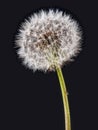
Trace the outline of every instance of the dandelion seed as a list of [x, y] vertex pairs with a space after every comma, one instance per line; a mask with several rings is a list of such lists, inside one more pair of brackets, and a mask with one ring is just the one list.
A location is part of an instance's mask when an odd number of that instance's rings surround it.
[[65, 65], [67, 61], [71, 61], [73, 57], [77, 55], [81, 48], [80, 47], [81, 33], [79, 29], [79, 27], [76, 21], [71, 18], [69, 14], [68, 16], [67, 14], [57, 10], [56, 11], [50, 10], [48, 11], [50, 12], [46, 12], [42, 10], [38, 13], [33, 14], [30, 18], [23, 23], [20, 29], [19, 36], [18, 34], [16, 43], [20, 49], [18, 51], [19, 57], [23, 59], [23, 63], [29, 68], [35, 71], [36, 70], [41, 70], [43, 71], [52, 70], [50, 71], [55, 70], [55, 66], [57, 65], [62, 66], [64, 63]]

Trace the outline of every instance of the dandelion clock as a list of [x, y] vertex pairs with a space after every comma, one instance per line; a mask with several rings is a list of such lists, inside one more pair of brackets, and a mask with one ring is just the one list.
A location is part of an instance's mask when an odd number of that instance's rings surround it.
[[52, 71], [57, 72], [57, 74], [60, 84], [61, 91], [62, 93], [62, 97], [64, 109], [65, 123], [65, 129], [67, 130], [71, 130], [71, 122], [69, 105], [68, 100], [66, 87], [64, 79], [61, 68], [68, 62], [73, 60], [74, 57], [80, 52], [81, 48], [81, 32], [78, 24], [75, 20], [71, 18], [71, 16], [61, 11], [57, 10], [56, 11], [49, 9], [51, 10], [46, 11], [42, 10], [37, 13], [32, 14], [22, 25], [17, 36], [16, 41], [16, 45], [18, 46], [18, 50], [17, 52], [19, 56], [22, 60], [24, 65], [26, 66], [34, 72], [37, 70], [44, 71], [42, 72]]

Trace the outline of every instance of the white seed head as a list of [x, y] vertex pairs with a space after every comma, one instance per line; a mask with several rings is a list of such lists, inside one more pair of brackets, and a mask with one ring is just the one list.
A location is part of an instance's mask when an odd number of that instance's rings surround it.
[[38, 13], [35, 13], [27, 20], [23, 23], [20, 29], [19, 33], [17, 37], [16, 43], [19, 48], [18, 51], [19, 57], [23, 59], [23, 62], [26, 66], [34, 71], [37, 70], [47, 71], [48, 70], [55, 70], [55, 66], [61, 66], [68, 61], [71, 61], [74, 56], [76, 56], [81, 49], [80, 47], [81, 45], [81, 32], [79, 28], [79, 26], [76, 21], [71, 18], [69, 14], [68, 16], [67, 14], [57, 10], [56, 11], [50, 10], [47, 12], [42, 10]]

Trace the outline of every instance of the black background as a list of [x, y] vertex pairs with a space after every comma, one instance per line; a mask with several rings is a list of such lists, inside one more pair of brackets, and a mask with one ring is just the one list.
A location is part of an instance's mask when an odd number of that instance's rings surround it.
[[96, 74], [97, 70], [97, 50], [98, 39], [97, 41], [98, 33], [97, 27], [98, 21], [98, 9], [96, 1], [82, 0], [50, 0], [49, 1], [45, 0], [17, 0], [10, 1], [0, 1], [0, 23], [1, 21], [0, 28], [0, 49], [1, 55], [0, 61], [1, 69], [0, 73], [1, 73], [0, 83], [1, 93], [1, 103], [2, 101], [1, 108], [2, 108], [1, 113], [2, 114], [1, 119], [2, 121], [0, 127], [2, 127], [1, 130], [5, 130], [6, 128], [12, 130], [16, 130], [14, 129], [21, 130], [25, 129], [28, 130], [64, 130], [64, 125], [63, 106], [62, 102], [61, 93], [58, 80], [56, 73], [52, 72], [44, 74], [44, 73], [38, 71], [34, 73], [30, 70], [26, 68], [21, 64], [21, 60], [17, 58], [16, 49], [14, 43], [16, 34], [19, 27], [21, 23], [26, 18], [35, 11], [38, 11], [39, 9], [58, 8], [63, 10], [67, 10], [67, 12], [72, 14], [74, 18], [78, 20], [82, 28], [83, 32], [83, 38], [82, 51], [75, 60], [75, 61], [63, 67], [63, 72], [64, 76], [67, 86], [71, 114], [72, 130], [95, 130], [97, 125], [97, 118], [96, 120], [97, 114], [97, 83], [96, 85], [97, 78]]

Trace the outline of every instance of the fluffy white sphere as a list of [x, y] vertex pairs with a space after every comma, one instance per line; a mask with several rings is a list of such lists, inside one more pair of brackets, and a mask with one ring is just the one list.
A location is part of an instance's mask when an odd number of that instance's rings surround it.
[[27, 20], [23, 23], [20, 29], [19, 33], [17, 37], [16, 43], [19, 48], [18, 51], [19, 57], [23, 59], [23, 63], [29, 68], [34, 70], [40, 70], [44, 71], [51, 70], [55, 70], [55, 66], [61, 66], [68, 61], [71, 61], [74, 56], [79, 52], [80, 48], [81, 33], [78, 25], [76, 21], [71, 18], [69, 14], [68, 16], [67, 14], [57, 10], [55, 11], [51, 10], [47, 11], [42, 10], [38, 13], [35, 13]]

